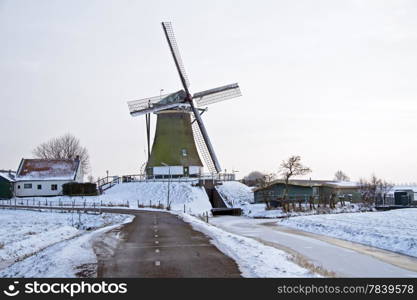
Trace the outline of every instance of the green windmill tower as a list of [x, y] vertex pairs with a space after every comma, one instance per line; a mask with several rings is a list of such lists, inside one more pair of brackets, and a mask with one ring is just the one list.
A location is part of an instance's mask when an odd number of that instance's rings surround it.
[[[219, 173], [221, 168], [201, 116], [207, 109], [207, 105], [214, 103], [241, 96], [239, 85], [235, 83], [192, 94], [189, 90], [189, 83], [179, 52], [172, 27], [171, 22], [163, 22], [162, 26], [182, 84], [183, 89], [173, 93], [128, 102], [129, 109], [132, 116], [145, 115], [146, 119], [147, 142], [148, 146], [148, 159], [146, 167], [147, 176], [153, 176], [157, 178], [172, 177], [194, 177], [200, 175], [203, 169], [202, 157], [210, 173]], [[151, 151], [150, 149], [150, 118], [152, 113], [157, 115], [156, 129]]]

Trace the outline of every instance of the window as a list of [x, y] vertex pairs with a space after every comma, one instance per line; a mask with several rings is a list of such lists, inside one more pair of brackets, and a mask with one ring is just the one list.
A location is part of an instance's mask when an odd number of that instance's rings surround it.
[[20, 185], [18, 185], [18, 189], [20, 189]]
[[42, 185], [38, 184], [37, 187], [38, 190], [41, 190], [42, 189]]
[[182, 149], [181, 152], [182, 156], [186, 157], [187, 155], [187, 150], [186, 149]]
[[24, 189], [31, 189], [32, 188], [32, 184], [28, 183], [26, 184], [24, 184]]
[[57, 191], [57, 184], [52, 184], [51, 186], [51, 190], [55, 191], [56, 189]]

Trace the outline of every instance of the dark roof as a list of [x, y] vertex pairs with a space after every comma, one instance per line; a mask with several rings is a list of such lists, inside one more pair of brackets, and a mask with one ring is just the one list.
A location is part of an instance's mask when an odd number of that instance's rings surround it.
[[9, 181], [10, 182], [14, 182], [15, 180], [16, 172], [14, 171], [6, 171], [0, 170], [0, 176], [5, 179]]
[[[355, 182], [343, 182], [328, 180], [313, 180], [297, 179], [293, 179], [289, 181], [289, 184], [295, 186], [317, 187], [324, 186], [338, 188], [358, 188], [359, 184]], [[254, 190], [259, 190], [272, 186], [276, 184], [285, 184], [285, 180], [281, 179], [279, 179], [271, 182], [265, 187], [261, 187]]]
[[22, 159], [19, 168], [17, 172], [16, 180], [74, 180], [76, 176], [80, 164], [79, 160], [57, 159]]

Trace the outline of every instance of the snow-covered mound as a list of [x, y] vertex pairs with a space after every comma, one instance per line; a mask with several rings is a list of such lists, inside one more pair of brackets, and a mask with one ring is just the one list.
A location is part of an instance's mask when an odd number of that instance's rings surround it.
[[363, 244], [409, 255], [417, 257], [417, 209], [401, 209], [382, 212], [350, 213], [338, 214], [331, 214], [296, 217], [283, 220], [277, 224], [315, 233], [321, 234]]
[[[128, 202], [130, 207], [135, 208], [139, 206], [155, 206], [160, 204], [166, 207], [168, 200], [168, 182], [134, 182], [130, 183], [119, 184], [106, 191], [104, 195], [100, 196], [100, 200], [104, 203], [123, 204]], [[170, 182], [169, 187], [169, 199], [172, 211], [173, 210], [183, 211], [185, 206], [186, 213], [199, 214], [210, 211], [212, 207], [205, 191], [202, 187], [193, 186], [193, 182]]]
[[222, 195], [224, 199], [230, 207], [240, 207], [250, 203], [254, 203], [254, 194], [251, 188], [237, 181], [222, 182], [224, 184], [216, 186], [217, 191]]

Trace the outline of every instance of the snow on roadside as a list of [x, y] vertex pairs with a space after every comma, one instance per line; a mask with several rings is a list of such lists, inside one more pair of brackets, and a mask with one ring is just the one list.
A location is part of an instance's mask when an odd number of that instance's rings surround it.
[[34, 254], [52, 245], [62, 241], [70, 239], [83, 234], [88, 230], [92, 230], [106, 226], [123, 222], [128, 217], [125, 215], [104, 213], [100, 215], [92, 214], [86, 214], [51, 212], [44, 212], [25, 210], [0, 210], [0, 269], [6, 267], [12, 263]]
[[417, 209], [412, 208], [378, 212], [352, 213], [305, 216], [297, 217], [281, 220], [276, 224], [305, 231], [329, 236], [367, 245], [412, 256], [417, 257]]
[[193, 228], [205, 234], [211, 238], [211, 242], [221, 251], [236, 261], [244, 277], [258, 277], [262, 278], [285, 277], [318, 277], [318, 275], [306, 269], [299, 266], [290, 260], [290, 255], [280, 250], [263, 244], [255, 240], [230, 233], [200, 220], [195, 217], [182, 213], [173, 213], [179, 216], [185, 221], [191, 224]]
[[124, 219], [121, 223], [104, 227], [77, 237], [57, 243], [30, 257], [14, 264], [0, 272], [0, 277], [24, 277], [71, 278], [78, 277], [77, 273], [86, 269], [91, 273], [85, 275], [95, 275], [97, 259], [93, 249], [93, 242], [96, 237], [121, 225], [132, 221], [135, 216], [127, 215], [123, 215]]

